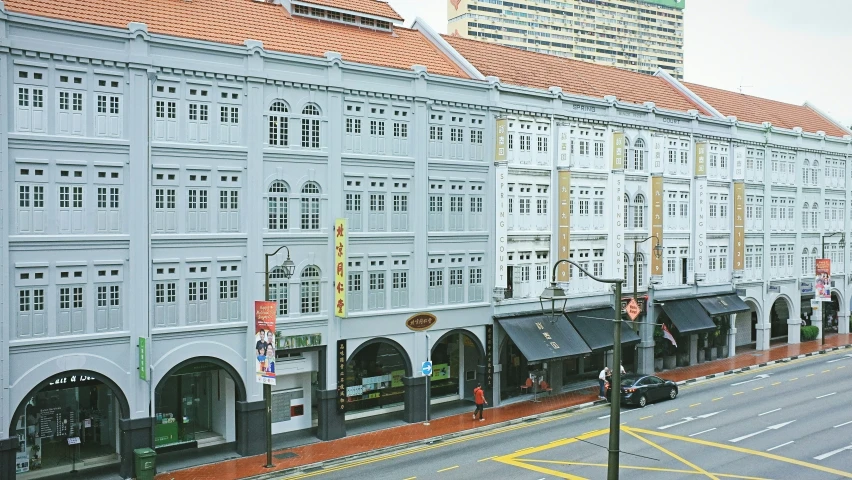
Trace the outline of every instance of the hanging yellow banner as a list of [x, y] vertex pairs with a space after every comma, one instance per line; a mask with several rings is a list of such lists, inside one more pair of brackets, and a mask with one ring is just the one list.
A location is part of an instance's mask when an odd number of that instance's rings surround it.
[[[664, 204], [663, 176], [652, 176], [651, 181], [652, 198], [651, 207], [651, 235], [657, 238], [661, 245], [663, 240], [663, 226]], [[651, 275], [659, 276], [663, 274], [663, 259], [659, 258], [655, 255], [651, 255]]]
[[734, 271], [740, 270], [744, 270], [744, 217], [745, 197], [744, 182], [734, 182], [734, 232], [733, 267]]
[[[558, 209], [558, 240], [557, 242], [558, 254], [553, 260], [554, 262], [560, 259], [567, 259], [570, 255], [570, 188], [571, 172], [566, 170], [560, 170], [558, 173], [558, 200], [559, 204]], [[570, 281], [568, 264], [564, 263], [559, 266], [557, 273], [557, 281], [562, 282]]]

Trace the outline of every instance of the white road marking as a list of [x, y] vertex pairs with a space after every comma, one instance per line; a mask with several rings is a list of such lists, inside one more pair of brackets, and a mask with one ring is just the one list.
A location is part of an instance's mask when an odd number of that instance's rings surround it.
[[689, 437], [692, 437], [705, 433], [715, 430], [716, 430], [715, 426], [714, 428], [710, 428], [710, 429], [699, 432], [689, 435]]
[[664, 430], [669, 428], [687, 423], [695, 420], [708, 418], [716, 415], [725, 411], [726, 410], [721, 410], [723, 411], [719, 411], [701, 415], [694, 417], [683, 417], [682, 421], [667, 425], [658, 427], [659, 430]]
[[815, 457], [813, 458], [817, 460], [822, 460], [829, 457], [846, 450], [852, 450], [852, 445], [848, 445], [850, 446], [845, 447], [829, 452], [823, 454]]
[[837, 425], [836, 425], [832, 428], [836, 428], [851, 424], [852, 424], [852, 421], [850, 421]]
[[774, 450], [790, 444], [794, 443], [794, 441], [791, 441], [786, 443], [767, 449], [767, 452], [772, 451]]
[[850, 358], [852, 358], [852, 354], [847, 354], [843, 357], [832, 360], [827, 361], [826, 363], [833, 363], [839, 361], [846, 360]]
[[838, 392], [833, 392], [831, 393], [816, 397], [816, 399], [819, 399], [834, 395]]
[[769, 374], [759, 374], [761, 375], [756, 375], [753, 379], [731, 384], [731, 386], [736, 386], [749, 383], [755, 381], [767, 378], [769, 377]]
[[777, 430], [785, 426], [795, 422], [795, 420], [775, 425], [768, 427], [767, 428], [756, 432], [729, 440], [731, 443], [736, 443], [742, 440], [747, 439], [760, 434], [767, 432], [771, 430]]
[[776, 412], [781, 410], [781, 408], [779, 408], [759, 414], [758, 416], [762, 416], [768, 414]]

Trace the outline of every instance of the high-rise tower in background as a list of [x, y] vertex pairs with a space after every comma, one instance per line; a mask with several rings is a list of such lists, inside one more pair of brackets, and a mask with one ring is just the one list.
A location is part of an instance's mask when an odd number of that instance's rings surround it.
[[683, 12], [686, 0], [448, 0], [448, 34], [483, 40], [517, 48], [598, 63], [650, 74], [661, 68], [677, 79], [683, 79]]

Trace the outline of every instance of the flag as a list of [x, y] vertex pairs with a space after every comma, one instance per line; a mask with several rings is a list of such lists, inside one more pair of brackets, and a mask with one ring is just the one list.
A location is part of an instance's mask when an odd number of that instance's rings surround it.
[[662, 324], [663, 337], [670, 341], [672, 345], [676, 348], [677, 348], [677, 344], [674, 337], [673, 336], [668, 329], [665, 324]]

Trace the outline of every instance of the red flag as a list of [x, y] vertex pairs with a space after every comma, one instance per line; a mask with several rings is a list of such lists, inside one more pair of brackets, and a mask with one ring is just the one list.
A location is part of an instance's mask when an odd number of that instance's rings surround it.
[[676, 348], [677, 348], [677, 344], [674, 337], [673, 336], [668, 329], [665, 324], [662, 324], [663, 337], [670, 341], [672, 345]]

